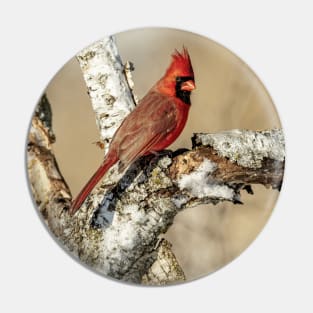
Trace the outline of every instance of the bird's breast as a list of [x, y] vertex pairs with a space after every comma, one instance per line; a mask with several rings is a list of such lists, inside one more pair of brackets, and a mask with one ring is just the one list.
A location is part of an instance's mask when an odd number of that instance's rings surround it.
[[164, 140], [158, 143], [153, 147], [154, 151], [158, 151], [162, 150], [166, 148], [174, 142], [179, 136], [183, 130], [186, 124], [188, 116], [188, 114], [190, 106], [185, 104], [181, 101], [175, 105], [176, 109], [176, 124], [174, 129], [168, 128], [166, 135]]

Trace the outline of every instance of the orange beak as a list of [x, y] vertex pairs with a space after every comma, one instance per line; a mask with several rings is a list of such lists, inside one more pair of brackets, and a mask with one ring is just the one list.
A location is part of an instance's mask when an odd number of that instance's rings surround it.
[[195, 83], [193, 80], [189, 80], [187, 81], [182, 83], [181, 86], [181, 90], [187, 91], [191, 91], [195, 89], [196, 88]]

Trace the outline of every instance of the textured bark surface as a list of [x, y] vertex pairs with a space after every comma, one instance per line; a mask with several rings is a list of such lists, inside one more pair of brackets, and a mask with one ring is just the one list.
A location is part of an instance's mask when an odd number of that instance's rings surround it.
[[95, 112], [96, 122], [100, 133], [100, 137], [105, 144], [105, 153], [107, 151], [109, 144], [115, 132], [123, 120], [134, 108], [135, 104], [132, 92], [133, 84], [131, 78], [132, 65], [128, 61], [125, 68], [120, 57], [113, 37], [107, 37], [96, 42], [82, 50], [76, 57], [80, 65], [94, 112]]
[[[273, 188], [280, 188], [282, 182], [284, 162], [279, 159], [269, 158], [264, 155], [263, 159], [259, 159], [261, 167], [245, 167], [227, 158], [219, 156], [217, 151], [211, 146], [199, 145], [190, 151], [169, 153], [158, 157], [150, 156], [142, 158], [132, 165], [114, 188], [105, 181], [95, 194], [98, 199], [106, 192], [105, 198], [100, 200], [92, 220], [92, 224], [105, 230], [105, 243], [107, 266], [105, 270], [108, 275], [115, 275], [119, 270], [119, 279], [135, 281], [141, 276], [140, 269], [148, 265], [147, 270], [156, 256], [155, 248], [160, 235], [166, 232], [173, 222], [175, 216], [180, 210], [202, 204], [211, 203], [215, 204], [221, 201], [229, 201], [235, 204], [242, 204], [240, 195], [241, 189], [253, 194], [250, 184], [258, 183]], [[251, 142], [249, 155], [244, 157], [257, 158], [257, 153], [253, 149], [255, 142]], [[267, 140], [272, 140], [281, 130], [273, 130]], [[108, 214], [112, 214], [114, 212], [112, 224], [108, 223]], [[254, 132], [255, 136], [261, 136], [263, 132]], [[240, 152], [236, 151], [237, 156], [241, 158]], [[234, 134], [238, 135], [238, 130], [234, 130]], [[246, 147], [241, 151], [246, 154]], [[246, 136], [243, 131], [241, 137]], [[264, 145], [268, 144], [265, 138]], [[220, 133], [215, 135], [220, 138]]]
[[[260, 166], [251, 168], [240, 165], [236, 162], [222, 156], [210, 145], [205, 146], [197, 139], [204, 134], [195, 135], [197, 146], [190, 151], [168, 152], [160, 156], [149, 156], [142, 158], [133, 164], [124, 175], [118, 174], [116, 169], [111, 170], [110, 174], [82, 207], [74, 217], [70, 217], [66, 209], [69, 205], [70, 193], [59, 172], [51, 150], [48, 132], [35, 114], [30, 134], [28, 163], [29, 176], [36, 201], [49, 227], [64, 246], [81, 260], [99, 272], [121, 280], [147, 284], [164, 284], [184, 280], [184, 275], [169, 247], [169, 244], [159, 244], [159, 238], [169, 228], [178, 212], [185, 208], [205, 203], [216, 203], [220, 201], [230, 201], [236, 204], [241, 203], [239, 192], [243, 189], [251, 193], [250, 183], [258, 183], [278, 189], [282, 184], [284, 161], [270, 158], [265, 155], [260, 161]], [[269, 139], [278, 138], [279, 129], [271, 132]], [[255, 159], [254, 151], [252, 142], [249, 157]], [[114, 181], [120, 179], [118, 183], [112, 185], [112, 176]], [[255, 137], [263, 133], [254, 132]], [[238, 130], [234, 130], [234, 134], [238, 135]], [[241, 157], [237, 150], [237, 157]]]
[[[51, 209], [58, 211], [69, 205], [72, 197], [70, 191], [63, 178], [58, 168], [56, 160], [52, 151], [52, 144], [55, 139], [51, 126], [51, 118], [52, 116], [50, 106], [45, 95], [44, 95], [37, 107], [31, 123], [27, 151], [27, 164], [30, 184], [34, 200], [47, 223], [47, 218]], [[56, 224], [52, 224], [53, 228]], [[59, 232], [56, 228], [55, 232]]]
[[72, 218], [68, 213], [68, 209], [70, 205], [72, 196], [69, 189], [60, 172], [55, 159], [51, 144], [54, 140], [54, 136], [51, 127], [52, 116], [50, 106], [45, 96], [43, 96], [39, 104], [33, 117], [28, 140], [27, 160], [28, 176], [34, 200], [49, 229], [64, 249], [70, 252], [75, 256], [88, 264], [92, 264], [94, 259], [97, 259], [101, 253], [100, 243], [104, 233], [94, 228], [87, 222], [91, 219], [92, 212], [84, 210], [76, 218]]
[[[149, 156], [139, 159], [127, 169], [126, 173], [119, 173], [118, 165], [111, 168], [103, 180], [101, 186], [90, 195], [80, 209], [72, 218], [67, 212], [71, 199], [71, 194], [58, 168], [51, 145], [55, 139], [52, 130], [52, 116], [47, 99], [43, 97], [33, 118], [29, 135], [28, 154], [27, 158], [29, 178], [34, 198], [50, 229], [65, 249], [98, 272], [120, 280], [151, 285], [160, 285], [184, 280], [184, 274], [170, 248], [170, 243], [160, 239], [172, 224], [175, 216], [182, 209], [200, 204], [227, 201], [237, 204], [241, 203], [240, 192], [244, 190], [252, 194], [250, 184], [255, 183], [279, 189], [282, 183], [284, 164], [284, 143], [281, 129], [257, 132], [234, 130], [217, 134], [195, 134], [192, 139], [193, 147], [191, 151], [181, 150], [174, 152], [166, 152], [158, 156]], [[77, 56], [81, 66], [95, 114], [102, 140], [109, 143], [113, 134], [129, 111], [135, 106], [131, 90], [132, 82], [128, 69], [123, 67], [112, 38], [107, 38], [88, 47]]]
[[166, 285], [172, 283], [176, 283], [185, 281], [185, 275], [178, 263], [175, 256], [171, 250], [171, 245], [166, 239], [162, 239], [158, 248], [158, 252], [156, 261], [152, 265], [146, 274], [142, 277], [142, 284], [149, 285]]

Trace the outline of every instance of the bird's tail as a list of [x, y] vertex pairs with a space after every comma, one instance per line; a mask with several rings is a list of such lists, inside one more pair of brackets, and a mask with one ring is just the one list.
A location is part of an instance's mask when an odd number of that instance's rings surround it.
[[104, 175], [112, 165], [114, 165], [117, 161], [118, 160], [114, 157], [107, 156], [101, 165], [91, 178], [89, 180], [82, 190], [80, 192], [72, 203], [71, 208], [70, 206], [69, 212], [70, 214], [74, 214], [80, 207], [83, 203], [89, 194]]

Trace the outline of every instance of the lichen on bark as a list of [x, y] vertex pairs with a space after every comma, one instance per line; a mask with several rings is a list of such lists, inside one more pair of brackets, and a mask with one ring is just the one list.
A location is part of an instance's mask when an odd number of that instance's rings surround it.
[[[164, 153], [158, 156], [146, 156], [133, 163], [124, 173], [119, 172], [118, 165], [112, 167], [104, 178], [100, 187], [96, 188], [73, 217], [68, 214], [71, 198], [71, 193], [59, 170], [53, 153], [52, 144], [55, 139], [52, 130], [52, 115], [48, 105], [47, 98], [43, 97], [34, 115], [29, 135], [27, 160], [29, 178], [34, 198], [49, 228], [67, 251], [98, 272], [120, 280], [151, 285], [161, 285], [184, 280], [185, 276], [170, 248], [170, 243], [162, 240], [162, 236], [172, 224], [177, 213], [186, 208], [205, 203], [217, 203], [221, 201], [229, 201], [235, 204], [241, 203], [241, 190], [252, 192], [250, 184], [256, 183], [279, 189], [282, 182], [284, 166], [284, 140], [281, 130], [251, 131], [233, 130], [215, 134], [194, 134], [192, 149]], [[86, 84], [99, 129], [101, 139], [108, 143], [124, 118], [135, 106], [132, 88], [131, 78], [120, 58], [113, 38], [109, 37], [99, 41], [83, 50], [77, 56]]]

